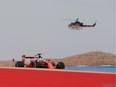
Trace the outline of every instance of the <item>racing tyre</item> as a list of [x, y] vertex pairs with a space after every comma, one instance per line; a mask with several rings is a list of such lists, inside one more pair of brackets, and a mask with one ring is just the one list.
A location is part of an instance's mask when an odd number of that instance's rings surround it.
[[41, 66], [40, 62], [33, 62], [33, 68], [41, 68]]
[[15, 67], [24, 67], [24, 65], [22, 61], [17, 61], [15, 65]]
[[56, 69], [64, 69], [65, 68], [65, 64], [62, 62], [58, 62], [56, 66]]

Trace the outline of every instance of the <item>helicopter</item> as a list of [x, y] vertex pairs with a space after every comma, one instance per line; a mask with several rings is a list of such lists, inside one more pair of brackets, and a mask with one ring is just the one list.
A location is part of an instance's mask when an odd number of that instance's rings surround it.
[[78, 17], [75, 22], [70, 23], [68, 26], [68, 28], [73, 29], [79, 30], [86, 27], [95, 27], [97, 21], [92, 25], [85, 25], [81, 22], [78, 21]]

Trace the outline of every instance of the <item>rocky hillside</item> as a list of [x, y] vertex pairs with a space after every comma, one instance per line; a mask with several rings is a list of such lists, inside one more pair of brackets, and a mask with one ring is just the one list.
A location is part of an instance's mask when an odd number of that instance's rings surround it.
[[99, 65], [116, 65], [116, 55], [110, 53], [100, 52], [102, 51], [98, 51], [94, 52], [90, 52], [82, 54], [71, 56], [61, 59], [57, 59], [53, 60], [57, 62], [58, 61], [62, 61], [66, 64], [64, 65], [71, 66], [86, 65], [92, 66]]
[[[71, 66], [86, 65], [92, 66], [101, 65], [116, 65], [116, 55], [110, 53], [100, 52], [102, 51], [98, 51], [94, 52], [90, 52], [82, 54], [70, 56], [65, 58], [57, 59], [53, 58], [55, 59], [51, 59], [56, 62], [60, 61], [64, 62], [66, 66]], [[9, 67], [13, 66], [13, 62], [11, 61], [0, 61], [0, 66]]]
[[13, 61], [0, 61], [0, 67], [10, 67], [14, 66], [13, 63]]

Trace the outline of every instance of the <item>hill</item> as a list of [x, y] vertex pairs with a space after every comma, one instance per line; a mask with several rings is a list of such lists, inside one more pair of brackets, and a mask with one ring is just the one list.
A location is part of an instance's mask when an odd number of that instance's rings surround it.
[[86, 65], [90, 66], [103, 65], [116, 65], [116, 55], [110, 53], [100, 52], [102, 51], [98, 51], [94, 52], [90, 52], [82, 54], [70, 56], [65, 58], [59, 59], [55, 59], [53, 60], [57, 62], [58, 61], [62, 61], [66, 64], [64, 65], [71, 66]]
[[[100, 65], [116, 65], [116, 55], [110, 53], [100, 52], [102, 51], [98, 51], [94, 52], [90, 52], [82, 54], [70, 56], [69, 57], [54, 59], [56, 58], [52, 59], [52, 60], [56, 62], [60, 61], [64, 62], [66, 66], [76, 66], [80, 65], [78, 66], [83, 65], [93, 66]], [[13, 62], [11, 61], [0, 61], [0, 66], [9, 67], [13, 66]]]

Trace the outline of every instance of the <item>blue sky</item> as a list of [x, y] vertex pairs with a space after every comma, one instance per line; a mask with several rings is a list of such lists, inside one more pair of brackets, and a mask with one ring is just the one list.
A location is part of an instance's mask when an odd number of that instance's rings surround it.
[[[0, 43], [1, 41], [0, 50], [0, 56], [1, 60], [8, 59], [17, 58], [15, 59], [20, 59], [21, 55], [25, 54], [28, 55], [34, 55], [38, 52], [39, 52], [43, 53], [43, 57], [48, 58], [61, 58], [77, 54], [84, 53], [92, 51], [96, 51], [98, 50], [111, 53], [115, 53], [115, 4], [115, 0], [0, 0]], [[71, 30], [67, 27], [69, 23], [74, 21], [66, 21], [63, 19], [69, 19], [76, 20], [74, 19], [79, 18], [79, 20], [85, 24], [93, 24], [97, 19], [97, 24], [95, 28], [85, 28], [82, 30]]]

